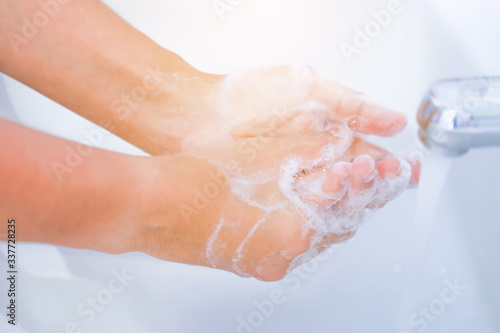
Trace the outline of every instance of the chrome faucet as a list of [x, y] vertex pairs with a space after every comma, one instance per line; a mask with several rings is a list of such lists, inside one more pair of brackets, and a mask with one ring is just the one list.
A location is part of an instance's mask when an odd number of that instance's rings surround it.
[[425, 97], [418, 112], [417, 119], [420, 127], [419, 136], [422, 141], [427, 147], [440, 150], [445, 154], [451, 156], [463, 154], [473, 147], [500, 145], [500, 76], [496, 77], [484, 77], [460, 79], [452, 79], [440, 81], [432, 86]]

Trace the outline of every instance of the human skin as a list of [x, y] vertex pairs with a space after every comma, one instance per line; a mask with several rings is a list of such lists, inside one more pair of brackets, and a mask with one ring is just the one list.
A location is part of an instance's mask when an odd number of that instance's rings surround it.
[[[65, 161], [67, 149], [82, 150], [76, 143], [47, 135], [5, 120], [0, 120], [0, 142], [10, 142], [0, 146], [0, 181], [2, 188], [0, 195], [0, 220], [15, 218], [17, 222], [17, 240], [96, 250], [113, 254], [140, 251], [164, 260], [223, 269], [245, 276], [253, 276], [266, 281], [278, 280], [285, 276], [293, 259], [310, 249], [315, 230], [307, 229], [303, 215], [284, 198], [277, 181], [281, 163], [292, 153], [309, 160], [320, 155], [322, 147], [337, 140], [328, 132], [284, 136], [269, 139], [258, 158], [252, 159], [239, 152], [238, 143], [226, 143], [168, 156], [145, 157], [129, 156], [95, 148], [59, 182], [52, 166], [53, 161]], [[263, 171], [272, 176], [267, 183], [260, 185], [258, 201], [268, 197], [284, 202], [283, 206], [273, 212], [248, 241], [238, 257], [237, 249], [262, 217], [262, 211], [240, 199], [229, 185], [230, 175], [251, 176]], [[217, 185], [216, 194], [210, 197], [206, 205], [186, 214], [182, 207], [193, 206], [193, 193], [211, 183]], [[348, 154], [368, 154], [375, 160], [382, 160], [388, 153], [365, 142], [359, 141], [352, 145]], [[235, 222], [221, 229], [216, 242], [226, 244], [218, 247], [211, 252], [207, 251], [211, 236], [223, 217]], [[362, 176], [365, 172], [362, 163], [355, 172], [354, 163], [351, 186], [354, 191], [362, 191], [367, 185]], [[329, 234], [316, 246], [320, 251], [330, 245], [350, 238], [354, 232], [342, 234]], [[398, 177], [398, 169], [378, 163], [380, 177]], [[228, 166], [235, 162], [238, 167], [232, 172], [223, 172], [210, 163], [211, 157]], [[332, 192], [339, 189], [340, 181], [333, 174], [329, 178]], [[7, 240], [7, 233], [5, 228], [0, 230], [0, 239]]]
[[[19, 240], [98, 250], [110, 253], [141, 251], [166, 260], [220, 268], [269, 280], [282, 278], [293, 259], [309, 248], [313, 230], [303, 236], [304, 219], [290, 204], [256, 232], [237, 268], [231, 263], [238, 245], [260, 219], [254, 208], [237, 201], [229, 186], [225, 186], [204, 208], [186, 219], [178, 207], [193, 204], [193, 189], [203, 188], [218, 171], [208, 159], [228, 161], [240, 160], [248, 175], [262, 168], [274, 179], [267, 192], [280, 196], [276, 182], [279, 165], [291, 154], [317, 153], [329, 135], [322, 130], [326, 123], [345, 122], [355, 134], [394, 135], [405, 126], [405, 117], [363, 101], [359, 94], [333, 82], [325, 80], [308, 68], [278, 67], [247, 72], [237, 77], [237, 90], [227, 84], [234, 76], [216, 75], [200, 72], [173, 53], [160, 47], [128, 24], [98, 0], [71, 1], [61, 6], [45, 27], [26, 41], [13, 43], [12, 34], [22, 35], [23, 17], [30, 18], [40, 10], [38, 2], [5, 0], [0, 3], [0, 71], [15, 78], [86, 118], [104, 127], [147, 152], [158, 156], [146, 158], [132, 157], [95, 149], [59, 183], [50, 164], [54, 161], [63, 161], [68, 147], [76, 148], [76, 144], [35, 132], [5, 121], [1, 122], [0, 141], [10, 143], [1, 147], [1, 159], [9, 161], [0, 167], [3, 191], [0, 195], [0, 213], [3, 218], [15, 217], [19, 222]], [[376, 171], [381, 177], [398, 177], [401, 172], [399, 162], [392, 155], [357, 138], [341, 158], [352, 166], [345, 172], [327, 170], [327, 192], [339, 192], [346, 177], [353, 192], [363, 192], [375, 183], [363, 181]], [[228, 248], [215, 251], [211, 260], [207, 255], [209, 239], [222, 217], [227, 215], [239, 216], [235, 229], [238, 236], [222, 232], [219, 238]], [[258, 145], [263, 134], [268, 139], [257, 160], [251, 163], [245, 160], [235, 147], [242, 142]], [[353, 235], [349, 233], [328, 235], [319, 246], [324, 247]], [[304, 199], [319, 205], [332, 204], [323, 198], [309, 196]], [[365, 154], [373, 158], [376, 166], [356, 158]], [[313, 180], [317, 175], [309, 170], [304, 173], [303, 181]], [[367, 206], [380, 207], [386, 202], [372, 202]], [[291, 254], [288, 258], [278, 255], [284, 249]], [[229, 124], [221, 137], [221, 124]], [[414, 182], [419, 173], [415, 167]], [[311, 103], [319, 109], [306, 107]]]

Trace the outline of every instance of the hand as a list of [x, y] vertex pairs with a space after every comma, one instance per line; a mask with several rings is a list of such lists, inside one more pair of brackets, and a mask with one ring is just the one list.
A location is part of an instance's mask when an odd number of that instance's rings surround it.
[[405, 127], [405, 116], [366, 102], [361, 95], [337, 83], [323, 79], [311, 69], [307, 67], [297, 69], [286, 66], [263, 69], [252, 70], [241, 74], [234, 74], [225, 76], [199, 75], [191, 78], [181, 77], [175, 86], [183, 85], [183, 90], [177, 90], [171, 100], [172, 104], [164, 107], [162, 111], [149, 118], [148, 135], [154, 134], [158, 142], [174, 138], [175, 144], [165, 143], [165, 146], [176, 147], [173, 152], [185, 151], [205, 145], [224, 142], [233, 142], [240, 139], [261, 136], [280, 136], [292, 133], [319, 132], [328, 128], [330, 123], [342, 122], [348, 124], [354, 132], [384, 136], [394, 135]]
[[404, 117], [364, 102], [360, 95], [340, 85], [322, 78], [309, 68], [276, 67], [253, 70], [241, 74], [215, 75], [203, 73], [191, 66], [177, 55], [161, 47], [128, 24], [100, 1], [71, 2], [60, 8], [59, 18], [37, 33], [37, 37], [27, 43], [12, 43], [9, 33], [22, 33], [24, 17], [32, 17], [40, 9], [37, 0], [0, 2], [0, 17], [9, 17], [0, 24], [0, 71], [22, 82], [78, 114], [103, 127], [152, 155], [159, 155], [185, 151], [208, 144], [234, 141], [242, 138], [255, 137], [269, 131], [275, 136], [311, 131], [321, 131], [324, 126], [333, 121], [347, 122], [356, 132], [383, 135], [394, 134], [404, 127]]
[[[360, 224], [365, 208], [379, 206], [399, 193], [411, 182], [412, 170], [407, 162], [396, 159], [385, 151], [354, 137], [347, 139], [342, 131], [350, 131], [340, 125], [334, 130], [315, 133], [284, 135], [276, 138], [262, 137], [243, 139], [238, 142], [214, 145], [167, 157], [155, 157], [154, 161], [161, 170], [147, 173], [154, 175], [148, 187], [150, 195], [143, 201], [149, 204], [148, 213], [143, 214], [135, 249], [166, 260], [209, 266], [230, 271], [242, 276], [251, 276], [270, 282], [284, 277], [287, 272], [332, 244], [343, 241], [353, 236]], [[175, 189], [169, 188], [169, 177], [178, 181]], [[170, 205], [160, 204], [170, 201], [168, 191], [175, 192]], [[299, 177], [310, 177], [304, 183]], [[313, 191], [319, 198], [309, 197]], [[178, 171], [164, 172], [173, 167]]]

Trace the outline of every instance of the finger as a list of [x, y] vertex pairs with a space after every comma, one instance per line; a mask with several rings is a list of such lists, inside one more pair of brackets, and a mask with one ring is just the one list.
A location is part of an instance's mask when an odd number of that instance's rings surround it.
[[394, 157], [388, 157], [377, 163], [377, 170], [379, 175], [381, 179], [385, 179], [390, 177], [395, 178], [399, 176], [401, 174], [402, 170], [401, 164], [399, 160], [400, 159], [398, 159]]
[[345, 113], [345, 116], [349, 116], [348, 125], [353, 131], [364, 134], [371, 134], [386, 137], [395, 135], [404, 129], [406, 125], [406, 117], [399, 113], [392, 111], [386, 109], [358, 99], [352, 99], [350, 100], [344, 100], [342, 105], [340, 107], [340, 114]]
[[358, 194], [369, 188], [373, 185], [376, 174], [376, 165], [374, 161], [369, 155], [363, 155], [358, 157], [354, 160], [352, 164], [351, 179], [351, 188], [354, 193]]
[[[303, 199], [320, 207], [327, 207], [334, 204], [343, 198], [346, 194], [348, 189], [351, 172], [351, 168], [350, 163], [342, 162], [337, 163], [327, 171], [323, 183], [317, 189], [314, 185], [315, 193], [306, 193], [303, 197]], [[321, 177], [325, 176], [325, 172], [321, 172]], [[306, 187], [306, 192], [310, 189]]]
[[409, 188], [416, 186], [418, 180], [420, 168], [420, 162], [415, 162], [399, 160], [394, 157], [389, 157], [378, 163], [377, 167], [380, 177], [380, 184], [378, 194], [371, 203], [367, 205], [367, 208], [374, 208], [376, 209], [384, 207], [388, 202], [396, 198], [400, 193]]
[[318, 85], [311, 95], [319, 102], [328, 106], [335, 116], [339, 117], [349, 118], [349, 125], [354, 131], [365, 134], [372, 134], [382, 136], [393, 136], [402, 130], [406, 125], [406, 119], [404, 115], [373, 104], [364, 100], [361, 94], [334, 82], [323, 80], [318, 83]]
[[421, 168], [421, 162], [419, 161], [409, 161], [412, 171], [412, 175], [411, 177], [409, 186], [412, 187], [416, 187], [418, 184], [420, 178]]
[[[400, 162], [397, 158], [393, 157], [388, 157], [377, 163], [377, 171], [379, 175], [380, 179], [396, 178], [400, 176], [402, 172], [402, 167]], [[367, 208], [374, 209], [379, 209], [384, 207], [390, 200], [375, 200], [371, 203], [367, 205]]]
[[[343, 157], [344, 161], [346, 157], [352, 157], [363, 155], [369, 155], [377, 164], [377, 170], [381, 178], [384, 179], [388, 177], [397, 177], [402, 173], [402, 169], [400, 160], [384, 149], [375, 145], [358, 138], [354, 142], [348, 156], [347, 154]], [[416, 185], [418, 183], [419, 179], [421, 165], [421, 161], [409, 161], [412, 168], [412, 179], [410, 184]]]
[[344, 190], [351, 175], [351, 167], [349, 163], [343, 162], [339, 162], [334, 165], [327, 173], [327, 177], [323, 185], [322, 190], [324, 193], [332, 195], [333, 194], [339, 194]]

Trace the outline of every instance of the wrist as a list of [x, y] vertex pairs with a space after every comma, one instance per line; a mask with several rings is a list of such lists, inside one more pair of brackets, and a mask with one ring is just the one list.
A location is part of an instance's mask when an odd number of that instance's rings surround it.
[[141, 179], [146, 182], [144, 194], [140, 202], [140, 218], [136, 220], [136, 234], [133, 251], [142, 252], [164, 260], [183, 263], [208, 266], [206, 255], [207, 241], [219, 222], [222, 214], [222, 208], [227, 199], [229, 190], [222, 175], [216, 179], [220, 185], [216, 196], [208, 198], [199, 196], [207, 185], [214, 182], [213, 176], [218, 173], [217, 169], [207, 162], [199, 159], [181, 154], [168, 156], [161, 156], [145, 158], [147, 177], [142, 175]]
[[220, 88], [220, 82], [224, 79], [223, 75], [210, 74], [202, 72], [191, 66], [177, 55], [165, 50], [162, 65], [157, 66], [155, 79], [159, 83], [143, 108], [144, 111], [139, 113], [139, 119], [134, 119], [137, 135], [136, 142], [141, 141], [138, 146], [153, 155], [164, 155], [183, 151], [183, 142], [188, 134], [197, 132], [196, 126], [204, 123], [210, 116]]

